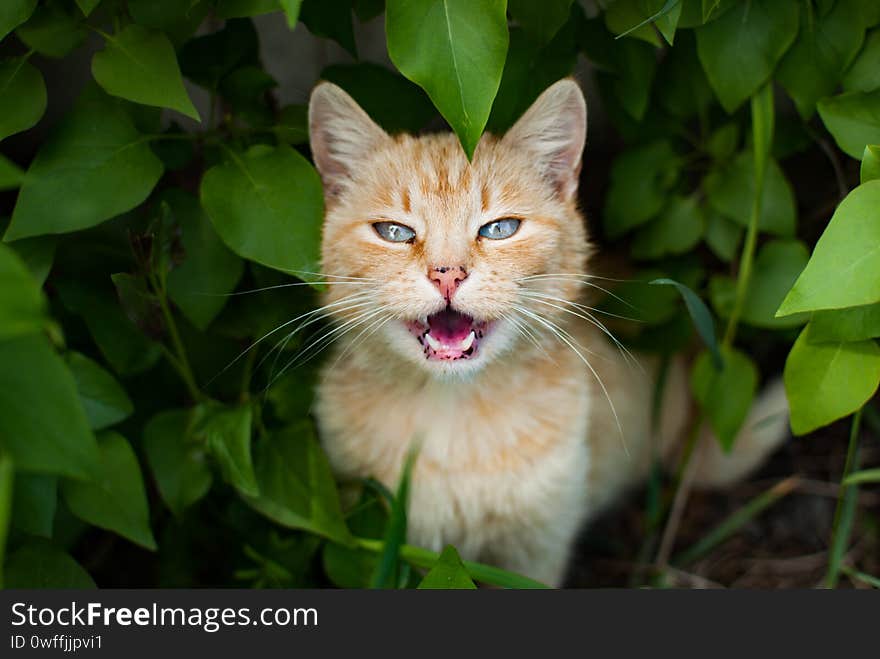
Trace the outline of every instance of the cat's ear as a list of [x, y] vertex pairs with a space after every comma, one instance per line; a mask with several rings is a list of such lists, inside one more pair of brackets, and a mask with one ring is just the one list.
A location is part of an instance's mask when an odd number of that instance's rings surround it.
[[545, 90], [503, 138], [503, 142], [515, 149], [526, 150], [547, 179], [553, 183], [562, 199], [569, 199], [576, 194], [587, 130], [587, 109], [583, 94], [579, 86], [572, 79], [562, 79]]
[[346, 92], [336, 85], [328, 82], [322, 82], [313, 89], [309, 105], [309, 132], [312, 155], [323, 182], [326, 197], [332, 197], [338, 195], [361, 162], [389, 137]]

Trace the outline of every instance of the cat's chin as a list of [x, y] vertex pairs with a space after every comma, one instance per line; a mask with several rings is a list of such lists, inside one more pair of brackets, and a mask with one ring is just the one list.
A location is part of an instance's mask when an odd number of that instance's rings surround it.
[[450, 307], [446, 308], [423, 319], [407, 321], [406, 326], [410, 334], [419, 342], [425, 359], [429, 361], [450, 362], [475, 359], [479, 356], [483, 342], [493, 328], [494, 321], [479, 321]]

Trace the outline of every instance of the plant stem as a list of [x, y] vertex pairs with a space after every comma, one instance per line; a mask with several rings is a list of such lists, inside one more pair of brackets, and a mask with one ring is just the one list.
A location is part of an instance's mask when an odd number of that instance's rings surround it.
[[[508, 588], [521, 589], [546, 589], [548, 586], [532, 579], [493, 566], [471, 561], [462, 561], [471, 578], [482, 583]], [[439, 558], [439, 554], [425, 549], [404, 544], [399, 547], [399, 556], [412, 565], [424, 569], [430, 569]], [[382, 540], [355, 537], [355, 541], [360, 548], [376, 553], [382, 553], [384, 549], [384, 544]]]
[[204, 397], [196, 382], [189, 360], [181, 339], [172, 313], [168, 304], [164, 279], [151, 275], [150, 279], [166, 324], [174, 351], [172, 365], [176, 368], [190, 395], [196, 401], [201, 401]]
[[825, 587], [834, 589], [838, 583], [842, 560], [848, 548], [856, 506], [858, 485], [847, 485], [842, 482], [857, 468], [858, 462], [859, 429], [862, 412], [860, 408], [852, 417], [848, 449], [834, 517], [829, 555], [829, 565], [825, 580]]

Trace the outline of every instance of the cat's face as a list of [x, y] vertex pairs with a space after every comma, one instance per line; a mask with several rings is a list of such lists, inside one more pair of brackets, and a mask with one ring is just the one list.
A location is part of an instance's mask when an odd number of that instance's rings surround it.
[[535, 293], [572, 300], [580, 284], [574, 278], [550, 278], [543, 275], [584, 272], [587, 245], [582, 219], [576, 209], [575, 196], [586, 127], [585, 105], [578, 85], [565, 79], [548, 89], [505, 137], [484, 136], [469, 163], [454, 134], [388, 137], [339, 87], [323, 82], [313, 93], [310, 108], [310, 131], [313, 154], [324, 183], [327, 208], [322, 247], [322, 271], [332, 281], [326, 299], [350, 350], [374, 350], [381, 359], [400, 357], [440, 377], [473, 373], [499, 355], [540, 342], [549, 328], [542, 325], [563, 313], [549, 297], [536, 305]]

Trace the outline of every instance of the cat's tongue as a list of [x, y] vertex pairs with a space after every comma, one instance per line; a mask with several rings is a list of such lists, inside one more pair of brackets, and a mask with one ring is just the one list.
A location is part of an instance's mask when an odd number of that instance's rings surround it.
[[473, 319], [450, 308], [427, 317], [428, 331], [424, 338], [431, 352], [430, 356], [443, 359], [456, 359], [468, 353], [472, 348], [476, 337], [473, 325]]

